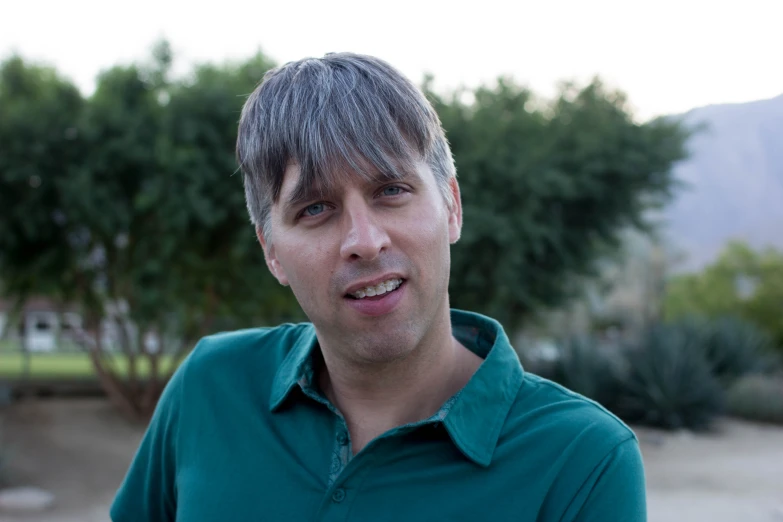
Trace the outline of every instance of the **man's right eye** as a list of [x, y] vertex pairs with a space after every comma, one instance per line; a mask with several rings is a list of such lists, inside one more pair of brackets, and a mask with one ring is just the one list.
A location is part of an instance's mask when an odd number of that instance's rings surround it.
[[303, 211], [302, 214], [303, 217], [313, 217], [323, 212], [326, 208], [324, 203], [318, 203], [307, 206]]

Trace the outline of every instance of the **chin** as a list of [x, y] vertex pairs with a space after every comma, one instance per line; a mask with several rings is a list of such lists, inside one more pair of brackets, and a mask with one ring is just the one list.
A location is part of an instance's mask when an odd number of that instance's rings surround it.
[[395, 335], [382, 334], [374, 335], [365, 335], [360, 338], [354, 339], [349, 348], [353, 350], [355, 355], [369, 363], [374, 364], [390, 362], [403, 359], [412, 352], [417, 344], [417, 340], [408, 332], [399, 332]]

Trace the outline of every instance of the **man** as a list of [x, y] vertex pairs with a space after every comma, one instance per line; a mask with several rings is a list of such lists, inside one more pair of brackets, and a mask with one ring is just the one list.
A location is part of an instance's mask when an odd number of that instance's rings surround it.
[[523, 370], [500, 324], [479, 314], [449, 309], [450, 246], [459, 239], [462, 223], [461, 198], [450, 151], [437, 115], [419, 90], [384, 61], [354, 54], [330, 54], [321, 59], [307, 59], [272, 70], [247, 101], [240, 119], [237, 156], [244, 175], [248, 209], [271, 272], [280, 283], [290, 287], [311, 323], [254, 329], [203, 338], [169, 383], [111, 511], [115, 522], [212, 521], [397, 521], [467, 520], [636, 522], [645, 520], [644, 476], [637, 440], [626, 426], [593, 402]]

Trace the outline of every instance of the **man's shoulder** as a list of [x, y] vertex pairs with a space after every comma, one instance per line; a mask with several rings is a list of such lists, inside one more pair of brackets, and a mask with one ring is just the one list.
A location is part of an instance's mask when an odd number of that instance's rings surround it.
[[583, 446], [592, 448], [598, 453], [610, 451], [618, 445], [636, 437], [630, 427], [600, 404], [580, 394], [566, 388], [552, 381], [531, 373], [526, 372], [515, 403], [510, 412], [507, 424], [512, 431], [519, 433], [527, 433], [531, 429], [553, 442], [560, 441], [564, 444], [570, 444], [576, 442]]
[[498, 466], [516, 480], [535, 478], [546, 499], [539, 512], [548, 512], [553, 520], [583, 520], [577, 514], [584, 514], [584, 520], [643, 520], [644, 500], [644, 472], [638, 440], [630, 427], [600, 404], [545, 378], [526, 372], [522, 384], [507, 418], [500, 443], [496, 451]]
[[239, 370], [245, 369], [255, 372], [269, 372], [273, 374], [290, 352], [303, 338], [314, 335], [311, 323], [286, 323], [273, 327], [261, 327], [222, 332], [203, 337], [196, 345], [185, 362], [188, 373], [204, 371], [213, 372], [218, 369], [229, 370], [233, 367]]

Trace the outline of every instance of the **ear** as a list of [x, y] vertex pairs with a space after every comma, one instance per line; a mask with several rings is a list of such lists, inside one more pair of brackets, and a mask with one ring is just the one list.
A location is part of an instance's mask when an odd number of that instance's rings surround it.
[[261, 227], [256, 227], [256, 235], [263, 249], [266, 263], [268, 268], [272, 274], [282, 286], [288, 286], [289, 282], [287, 277], [275, 254], [274, 245], [266, 241]]
[[449, 214], [448, 220], [449, 232], [449, 240], [451, 244], [457, 243], [461, 235], [462, 221], [462, 211], [460, 189], [456, 177], [450, 179], [450, 188], [452, 196], [452, 204], [448, 210]]

